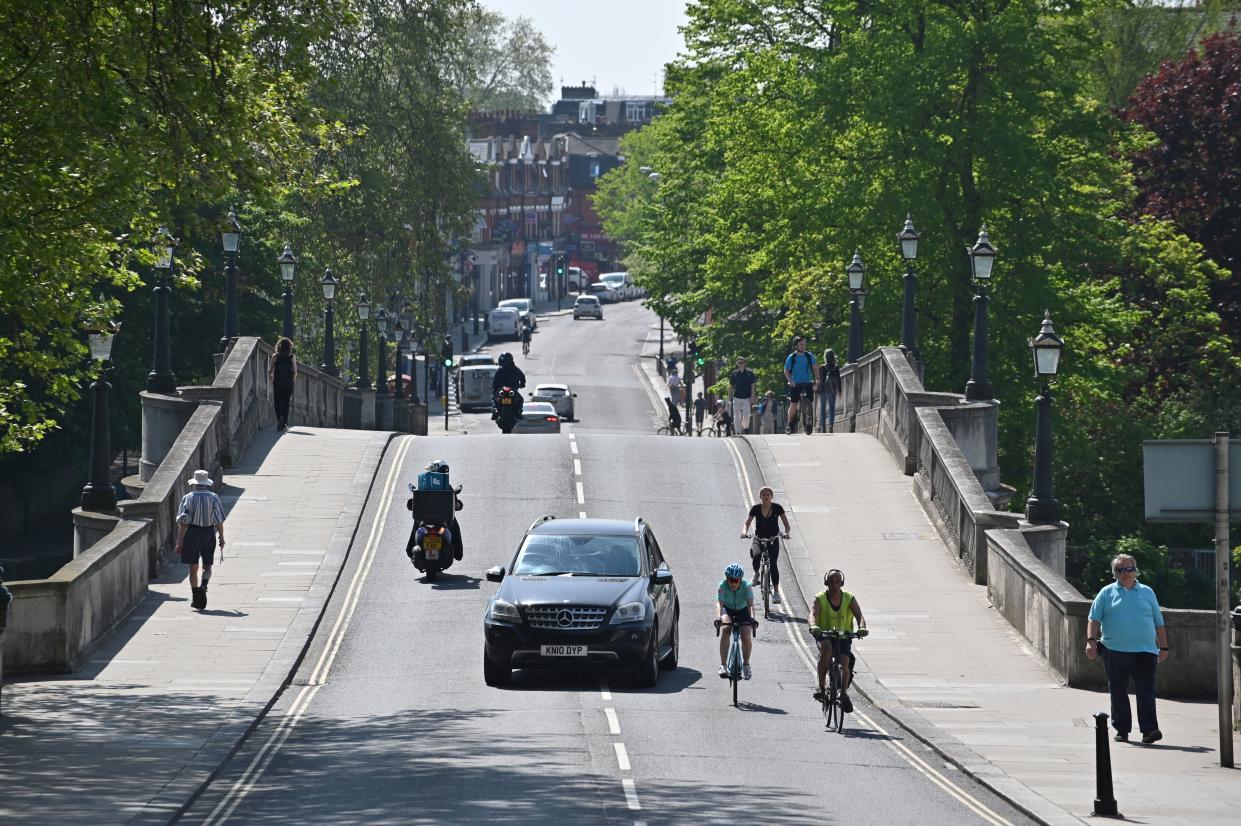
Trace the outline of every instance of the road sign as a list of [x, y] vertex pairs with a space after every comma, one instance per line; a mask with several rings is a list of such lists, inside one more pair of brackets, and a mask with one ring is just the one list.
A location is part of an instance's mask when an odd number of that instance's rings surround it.
[[[1151, 522], [1187, 523], [1212, 523], [1215, 518], [1215, 485], [1216, 467], [1215, 448], [1211, 439], [1169, 440], [1147, 441], [1143, 443], [1144, 462], [1145, 518]], [[1241, 520], [1241, 473], [1230, 474], [1229, 496], [1232, 521]], [[1241, 438], [1229, 443], [1229, 460], [1232, 467], [1241, 469]]]

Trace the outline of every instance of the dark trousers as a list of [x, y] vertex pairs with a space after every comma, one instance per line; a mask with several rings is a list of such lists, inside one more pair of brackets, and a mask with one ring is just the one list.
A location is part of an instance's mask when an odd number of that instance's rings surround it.
[[1113, 727], [1119, 732], [1127, 734], [1132, 730], [1132, 719], [1128, 693], [1130, 680], [1134, 683], [1139, 729], [1144, 734], [1158, 730], [1155, 695], [1157, 655], [1143, 652], [1127, 652], [1111, 651], [1101, 644], [1097, 647], [1102, 655], [1109, 686]]
[[[779, 587], [780, 577], [778, 567], [778, 559], [780, 551], [780, 541], [778, 540], [772, 544], [768, 550], [770, 576], [773, 589]], [[757, 542], [753, 543], [751, 552], [753, 569], [756, 577], [758, 576], [761, 565], [761, 550], [758, 556], [753, 555]]]
[[287, 423], [289, 412], [291, 397], [293, 393], [293, 388], [277, 385], [273, 385], [273, 391], [275, 412], [278, 423]]

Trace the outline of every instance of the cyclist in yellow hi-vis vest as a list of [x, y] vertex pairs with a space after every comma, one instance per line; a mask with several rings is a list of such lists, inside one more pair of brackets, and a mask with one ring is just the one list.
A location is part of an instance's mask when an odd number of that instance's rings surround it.
[[[813, 614], [810, 632], [817, 636], [819, 632], [836, 631], [843, 634], [852, 632], [855, 619], [858, 627], [857, 636], [864, 637], [868, 633], [865, 620], [857, 600], [852, 593], [843, 590], [844, 574], [838, 569], [830, 569], [824, 577], [825, 590], [817, 594], [813, 603]], [[815, 700], [821, 700], [825, 691], [824, 685], [834, 646], [837, 658], [841, 665], [841, 708], [848, 713], [852, 712], [852, 704], [846, 692], [851, 682], [851, 639], [831, 639], [825, 636], [819, 640], [820, 650], [818, 662], [818, 688], [814, 695]]]

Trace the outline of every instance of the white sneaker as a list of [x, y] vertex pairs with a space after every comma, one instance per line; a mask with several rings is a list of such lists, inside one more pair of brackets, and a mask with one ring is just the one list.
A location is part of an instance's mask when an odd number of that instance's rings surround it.
[[782, 601], [778, 591], [773, 591], [771, 597], [771, 602], [774, 604], [780, 604]]
[[743, 665], [743, 678], [746, 680], [750, 680], [752, 676], [751, 664], [747, 663]]

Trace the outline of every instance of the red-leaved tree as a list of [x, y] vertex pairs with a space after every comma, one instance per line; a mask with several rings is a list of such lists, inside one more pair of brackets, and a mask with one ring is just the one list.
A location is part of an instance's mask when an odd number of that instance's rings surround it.
[[1198, 241], [1214, 261], [1231, 272], [1231, 280], [1215, 287], [1214, 297], [1226, 331], [1233, 335], [1241, 334], [1241, 41], [1234, 23], [1226, 32], [1210, 36], [1178, 62], [1165, 62], [1157, 72], [1143, 80], [1132, 95], [1125, 117], [1150, 129], [1160, 143], [1137, 154], [1133, 159], [1139, 190], [1138, 208], [1145, 213], [1172, 220], [1190, 237]]

